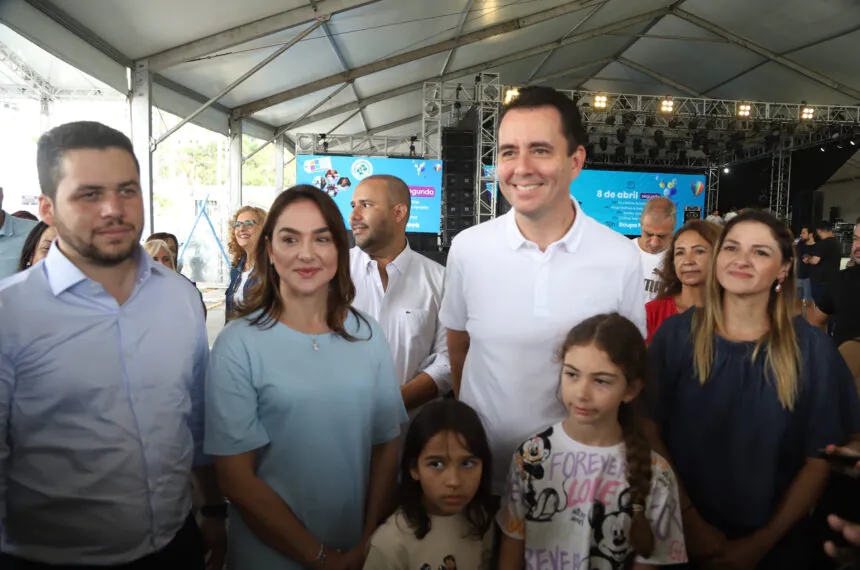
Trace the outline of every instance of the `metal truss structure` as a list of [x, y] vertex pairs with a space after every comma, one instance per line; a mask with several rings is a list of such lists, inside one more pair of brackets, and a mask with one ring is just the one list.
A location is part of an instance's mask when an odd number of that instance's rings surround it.
[[477, 155], [475, 181], [475, 220], [476, 224], [495, 218], [496, 214], [497, 190], [496, 192], [497, 139], [498, 125], [502, 95], [498, 74], [483, 73], [476, 78], [476, 90], [477, 100], [474, 107], [478, 124], [476, 146]]
[[719, 197], [720, 171], [717, 167], [712, 166], [708, 168], [707, 177], [706, 204], [703, 219], [718, 209]]
[[786, 140], [773, 152], [771, 163], [771, 176], [768, 202], [770, 211], [778, 218], [790, 223], [790, 184], [792, 152], [790, 148], [790, 140]]
[[415, 137], [407, 136], [329, 135], [313, 134], [297, 134], [295, 140], [295, 154], [332, 154], [366, 156], [401, 157], [418, 157], [423, 156], [423, 143]]

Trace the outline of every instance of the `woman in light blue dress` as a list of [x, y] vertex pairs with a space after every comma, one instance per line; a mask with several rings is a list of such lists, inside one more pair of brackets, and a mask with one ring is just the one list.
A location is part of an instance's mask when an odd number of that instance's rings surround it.
[[214, 457], [221, 487], [231, 504], [227, 567], [231, 570], [351, 569], [363, 565], [366, 541], [386, 515], [395, 484], [400, 427], [407, 419], [385, 336], [375, 321], [350, 307], [355, 292], [349, 273], [349, 243], [341, 215], [331, 198], [312, 186], [295, 186], [277, 197], [265, 221], [256, 254], [259, 279], [240, 315], [223, 330], [213, 347], [206, 385], [206, 452]]

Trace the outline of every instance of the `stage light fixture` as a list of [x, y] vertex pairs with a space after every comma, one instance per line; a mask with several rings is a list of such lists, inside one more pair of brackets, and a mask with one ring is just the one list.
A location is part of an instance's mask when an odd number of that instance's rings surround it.
[[516, 88], [511, 88], [506, 91], [504, 100], [504, 104], [507, 105], [511, 103], [515, 99], [519, 96], [519, 90]]
[[656, 121], [654, 116], [650, 115], [646, 117], [644, 122], [646, 127], [650, 128], [654, 126]]
[[668, 127], [672, 129], [676, 129], [679, 126], [680, 122], [677, 118], [672, 118], [668, 123]]
[[608, 138], [606, 137], [601, 137], [599, 141], [599, 145], [602, 151], [606, 152], [608, 145]]
[[850, 143], [851, 146], [856, 146], [856, 144], [854, 140], [851, 140]]
[[659, 154], [659, 149], [652, 147], [648, 150], [649, 157], [650, 159], [655, 160], [658, 158]]
[[662, 130], [658, 130], [654, 132], [654, 139], [658, 149], [662, 149], [665, 148], [666, 144], [663, 131]]
[[613, 115], [608, 115], [605, 120], [605, 124], [608, 126], [614, 126], [614, 125], [616, 121], [616, 117]]
[[820, 152], [824, 153], [825, 152], [825, 148], [823, 147], [821, 147], [819, 148]]
[[620, 146], [616, 146], [614, 153], [616, 159], [625, 159], [626, 149], [624, 146], [618, 145]]
[[605, 109], [607, 106], [607, 95], [595, 95], [593, 99], [593, 107], [596, 109]]
[[678, 160], [681, 161], [686, 161], [687, 159], [687, 151], [685, 150], [680, 150], [678, 154]]
[[749, 117], [751, 113], [751, 104], [740, 104], [738, 108], [737, 115], [740, 117]]
[[801, 119], [804, 120], [813, 120], [815, 111], [813, 107], [803, 107], [802, 110], [801, 115]]
[[643, 142], [641, 138], [636, 138], [633, 142], [633, 149], [634, 153], [638, 154], [643, 152], [644, 151]]
[[723, 170], [723, 171], [725, 174], [729, 174], [730, 172], [730, 171], [729, 167], [725, 167]]
[[628, 131], [624, 128], [619, 128], [616, 132], [616, 137], [619, 143], [624, 144], [626, 140], [627, 132]]
[[674, 112], [674, 101], [668, 96], [661, 101], [661, 112], [668, 114]]

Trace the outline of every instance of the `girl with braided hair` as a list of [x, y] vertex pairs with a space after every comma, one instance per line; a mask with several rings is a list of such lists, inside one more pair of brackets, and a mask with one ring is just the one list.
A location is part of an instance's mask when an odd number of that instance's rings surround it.
[[634, 324], [616, 313], [593, 316], [571, 329], [559, 352], [562, 367], [559, 396], [569, 413], [569, 418], [544, 430], [521, 445], [513, 458], [508, 485], [497, 519], [503, 534], [500, 555], [500, 570], [514, 570], [541, 567], [545, 560], [557, 560], [558, 566], [578, 570], [644, 570], [658, 566], [687, 562], [675, 475], [666, 461], [654, 451], [638, 429], [633, 404], [644, 386], [649, 368], [647, 350], [643, 337]]

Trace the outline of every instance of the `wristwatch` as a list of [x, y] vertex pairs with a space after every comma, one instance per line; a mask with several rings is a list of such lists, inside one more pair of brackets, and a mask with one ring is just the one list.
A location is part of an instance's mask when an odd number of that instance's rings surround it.
[[228, 506], [226, 502], [215, 505], [205, 505], [200, 508], [200, 512], [203, 517], [210, 518], [228, 518]]

